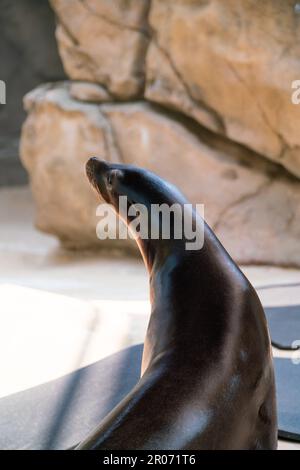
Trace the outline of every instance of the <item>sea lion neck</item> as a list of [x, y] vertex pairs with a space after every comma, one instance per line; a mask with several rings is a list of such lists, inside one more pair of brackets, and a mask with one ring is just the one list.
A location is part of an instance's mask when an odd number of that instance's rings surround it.
[[[185, 338], [189, 338], [191, 334], [190, 328], [197, 330], [202, 342], [207, 350], [211, 348], [211, 355], [216, 348], [214, 343], [207, 344], [205, 339], [211, 336], [206, 333], [205, 320], [205, 313], [209, 304], [216, 308], [216, 304], [224, 305], [228, 300], [228, 293], [240, 288], [248, 282], [209, 227], [205, 223], [204, 246], [198, 251], [186, 251], [184, 240], [169, 244], [165, 251], [160, 245], [156, 252], [155, 248], [159, 246], [148, 245], [142, 257], [150, 259], [148, 266], [150, 282], [150, 291], [151, 313], [145, 340], [142, 367], [142, 375], [153, 365], [168, 361], [170, 357], [176, 355], [179, 348], [184, 346], [186, 353], [191, 352], [193, 347], [197, 353], [199, 346], [190, 342], [186, 343]], [[218, 283], [223, 286], [216, 299], [215, 290], [210, 288], [203, 289], [205, 283], [212, 286]], [[218, 342], [218, 336], [222, 334], [222, 327], [215, 331], [214, 339]], [[198, 285], [193, 284], [192, 280], [197, 272]], [[194, 310], [188, 309], [189, 302], [196, 306]], [[196, 312], [200, 312], [196, 322]], [[218, 319], [221, 325], [223, 319]]]
[[175, 260], [179, 261], [185, 254], [184, 240], [149, 240], [137, 239], [136, 241], [143, 259], [146, 268], [151, 279], [159, 269], [169, 264], [171, 259], [175, 262]]

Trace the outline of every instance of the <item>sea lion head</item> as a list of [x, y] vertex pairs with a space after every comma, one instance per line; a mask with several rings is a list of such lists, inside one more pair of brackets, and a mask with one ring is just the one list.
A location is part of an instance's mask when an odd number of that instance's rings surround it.
[[[183, 225], [182, 208], [188, 202], [176, 187], [149, 171], [135, 166], [109, 163], [94, 157], [87, 162], [86, 170], [89, 181], [96, 190], [101, 200], [113, 206], [116, 213], [131, 229], [136, 215], [136, 210], [147, 215], [140, 226], [146, 227], [146, 236], [141, 235], [141, 231], [132, 231], [137, 243], [147, 266], [150, 270], [155, 256], [160, 263], [171, 253], [182, 248], [184, 241], [184, 237], [175, 235]], [[153, 211], [153, 206], [170, 209], [169, 214]], [[119, 202], [126, 195], [124, 203]], [[158, 235], [153, 237], [153, 229]], [[179, 217], [175, 216], [174, 210]], [[167, 231], [168, 235], [164, 236]]]
[[177, 202], [182, 203], [186, 202], [184, 198], [177, 188], [153, 173], [147, 170], [132, 165], [128, 165], [109, 163], [92, 156], [88, 161], [86, 165], [86, 171], [89, 181], [96, 190], [102, 200], [107, 203], [112, 205], [118, 213], [119, 203], [119, 196], [126, 196], [128, 201], [128, 205], [137, 204], [142, 204], [149, 209], [151, 204], [167, 204], [171, 205]]

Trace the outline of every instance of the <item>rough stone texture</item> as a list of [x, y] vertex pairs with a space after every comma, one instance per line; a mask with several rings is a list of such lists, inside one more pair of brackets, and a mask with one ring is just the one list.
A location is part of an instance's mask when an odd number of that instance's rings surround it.
[[94, 83], [86, 82], [75, 81], [70, 83], [70, 93], [71, 97], [81, 101], [88, 102], [107, 102], [114, 101], [112, 97], [106, 89], [100, 85]]
[[[58, 85], [48, 85], [37, 89], [26, 97], [25, 104], [29, 115], [24, 125], [21, 146], [23, 162], [30, 174], [32, 186], [37, 206], [37, 224], [40, 229], [55, 234], [64, 242], [74, 246], [99, 245], [95, 235], [97, 199], [91, 189], [84, 174], [84, 164], [90, 155], [98, 155], [106, 160], [137, 164], [154, 171], [177, 185], [193, 203], [205, 203], [205, 216], [235, 260], [242, 263], [300, 264], [299, 244], [300, 230], [297, 220], [300, 215], [300, 186], [298, 180], [276, 165], [237, 145], [224, 138], [215, 136], [192, 121], [175, 113], [166, 113], [159, 107], [142, 102], [131, 104], [93, 104], [81, 103], [71, 98], [69, 92], [69, 83]], [[117, 246], [117, 242], [112, 240], [112, 246]], [[55, 141], [55, 146], [48, 144]]]
[[149, 6], [149, 0], [71, 0], [50, 0], [59, 20], [56, 35], [62, 60], [66, 71], [70, 78], [77, 80], [84, 80], [99, 83], [106, 87], [111, 94], [120, 99], [128, 99], [142, 94], [144, 85], [144, 60], [148, 43], [147, 24], [147, 18]]
[[295, 0], [244, 0], [240, 2], [236, 0], [164, 0], [152, 0], [149, 21], [153, 31], [153, 35], [147, 57], [147, 83], [145, 96], [149, 99], [181, 110], [210, 129], [246, 146], [286, 167], [291, 172], [300, 178], [300, 137], [299, 128], [300, 108], [291, 103], [292, 81], [299, 78], [300, 40], [300, 15], [295, 13]]

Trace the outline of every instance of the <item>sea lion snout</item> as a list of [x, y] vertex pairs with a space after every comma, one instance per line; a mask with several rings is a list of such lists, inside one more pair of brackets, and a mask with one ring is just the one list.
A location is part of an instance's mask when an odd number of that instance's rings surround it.
[[96, 190], [101, 197], [106, 201], [108, 201], [108, 195], [105, 182], [106, 180], [107, 174], [109, 170], [109, 165], [105, 162], [101, 160], [96, 157], [91, 157], [86, 164], [86, 174], [90, 183]]
[[97, 158], [98, 157], [93, 157], [88, 160], [86, 167], [86, 173], [89, 180], [92, 185], [106, 202], [112, 202], [110, 199], [110, 193], [114, 190], [115, 192], [117, 181], [124, 175], [121, 169], [104, 161]]
[[99, 177], [103, 177], [106, 172], [108, 171], [109, 167], [109, 165], [105, 162], [101, 160], [96, 157], [92, 157], [87, 161], [86, 166], [86, 173], [89, 180], [93, 185], [97, 180]]

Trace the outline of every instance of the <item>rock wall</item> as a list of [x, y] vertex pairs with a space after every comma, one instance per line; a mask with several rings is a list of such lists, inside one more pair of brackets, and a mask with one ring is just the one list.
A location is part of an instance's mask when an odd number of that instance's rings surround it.
[[72, 82], [45, 85], [27, 95], [25, 101], [28, 117], [24, 125], [21, 148], [23, 161], [29, 172], [37, 205], [37, 224], [43, 230], [55, 234], [68, 246], [103, 246], [95, 236], [95, 209], [97, 201], [89, 187], [84, 174], [84, 164], [88, 157], [96, 154], [107, 160], [138, 164], [152, 170], [176, 184], [193, 203], [205, 203], [205, 217], [233, 257], [240, 263], [260, 263], [290, 265], [300, 265], [299, 239], [300, 165], [299, 108], [291, 103], [291, 82], [298, 78], [300, 52], [299, 45], [300, 17], [295, 13], [293, 1], [260, 0], [171, 0], [50, 0], [58, 19], [56, 34], [64, 67]]

